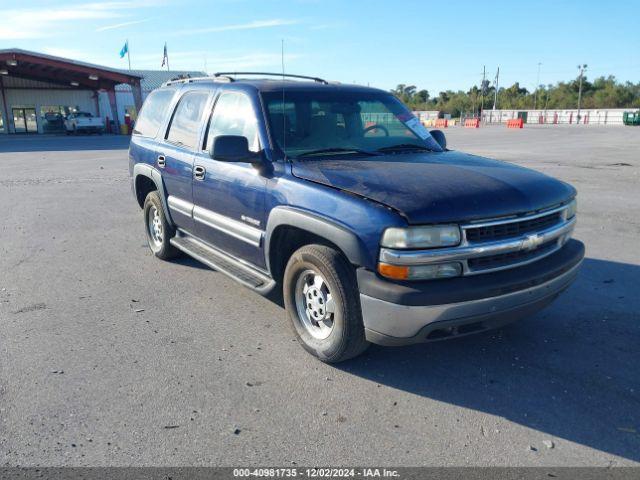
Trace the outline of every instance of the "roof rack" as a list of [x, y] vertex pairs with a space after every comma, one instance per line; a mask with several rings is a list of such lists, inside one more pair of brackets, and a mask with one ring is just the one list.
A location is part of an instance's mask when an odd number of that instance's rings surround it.
[[277, 73], [265, 72], [218, 72], [214, 74], [214, 78], [218, 78], [220, 77], [229, 79], [229, 81], [236, 81], [232, 76], [243, 75], [259, 75], [279, 77], [283, 77], [303, 79], [310, 80], [327, 85], [330, 83], [322, 78], [309, 76], [290, 74]]
[[207, 81], [212, 82], [210, 81], [219, 82], [230, 82], [234, 80], [226, 77], [221, 77], [217, 78], [210, 76], [203, 76], [201, 77], [191, 77], [175, 78], [167, 81], [162, 84], [162, 86], [166, 86], [183, 83], [191, 83]]
[[240, 75], [259, 75], [281, 77], [296, 78], [310, 80], [327, 85], [330, 83], [322, 78], [308, 76], [289, 74], [262, 72], [217, 72], [213, 76], [197, 77], [191, 77], [175, 78], [163, 83], [163, 86], [166, 86], [183, 83], [192, 83], [204, 81], [227, 82], [235, 82], [236, 80], [233, 76]]

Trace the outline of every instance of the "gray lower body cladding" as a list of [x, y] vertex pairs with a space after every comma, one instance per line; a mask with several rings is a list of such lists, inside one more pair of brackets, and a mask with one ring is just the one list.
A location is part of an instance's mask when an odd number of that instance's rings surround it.
[[[503, 325], [533, 314], [548, 305], [576, 279], [584, 252], [584, 245], [573, 239], [559, 252], [535, 264], [494, 275], [490, 275], [431, 282], [426, 282], [414, 289], [406, 284], [391, 284], [378, 278], [372, 279], [366, 272], [359, 272], [360, 298], [367, 339], [374, 343], [385, 345], [400, 345], [432, 341], [478, 332]], [[380, 291], [380, 281], [389, 285], [385, 296], [374, 294]]]

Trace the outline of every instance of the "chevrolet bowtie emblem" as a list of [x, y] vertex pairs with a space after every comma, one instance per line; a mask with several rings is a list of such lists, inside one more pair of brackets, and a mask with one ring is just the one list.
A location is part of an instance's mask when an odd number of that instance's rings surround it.
[[535, 249], [543, 243], [543, 238], [536, 234], [527, 236], [522, 242], [521, 247], [522, 250], [530, 251]]

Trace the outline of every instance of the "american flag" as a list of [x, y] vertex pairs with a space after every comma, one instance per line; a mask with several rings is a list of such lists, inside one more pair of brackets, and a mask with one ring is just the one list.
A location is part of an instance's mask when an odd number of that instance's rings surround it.
[[168, 57], [167, 46], [166, 41], [164, 45], [163, 57], [161, 67], [164, 67], [166, 63], [168, 67]]

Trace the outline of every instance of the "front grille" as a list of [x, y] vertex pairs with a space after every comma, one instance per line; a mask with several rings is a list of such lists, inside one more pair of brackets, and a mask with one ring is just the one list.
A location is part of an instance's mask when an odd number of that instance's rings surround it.
[[471, 227], [465, 228], [466, 238], [469, 243], [489, 242], [499, 240], [518, 237], [528, 233], [537, 232], [552, 227], [561, 221], [561, 212], [556, 212], [541, 217], [525, 220], [480, 227]]
[[523, 250], [519, 251], [476, 258], [468, 259], [468, 266], [471, 271], [479, 271], [507, 267], [514, 264], [518, 264], [536, 258], [549, 252], [558, 246], [558, 241], [551, 241], [538, 247], [537, 249], [529, 251]]
[[535, 213], [528, 216], [505, 218], [501, 220], [487, 219], [481, 223], [461, 225], [463, 236], [459, 246], [448, 248], [435, 248], [420, 250], [381, 248], [379, 258], [380, 262], [401, 266], [437, 265], [454, 262], [462, 264], [462, 275], [473, 275], [513, 268], [536, 261], [559, 250], [571, 237], [576, 221], [574, 216], [567, 218], [569, 211], [574, 205], [565, 205], [539, 213]]

